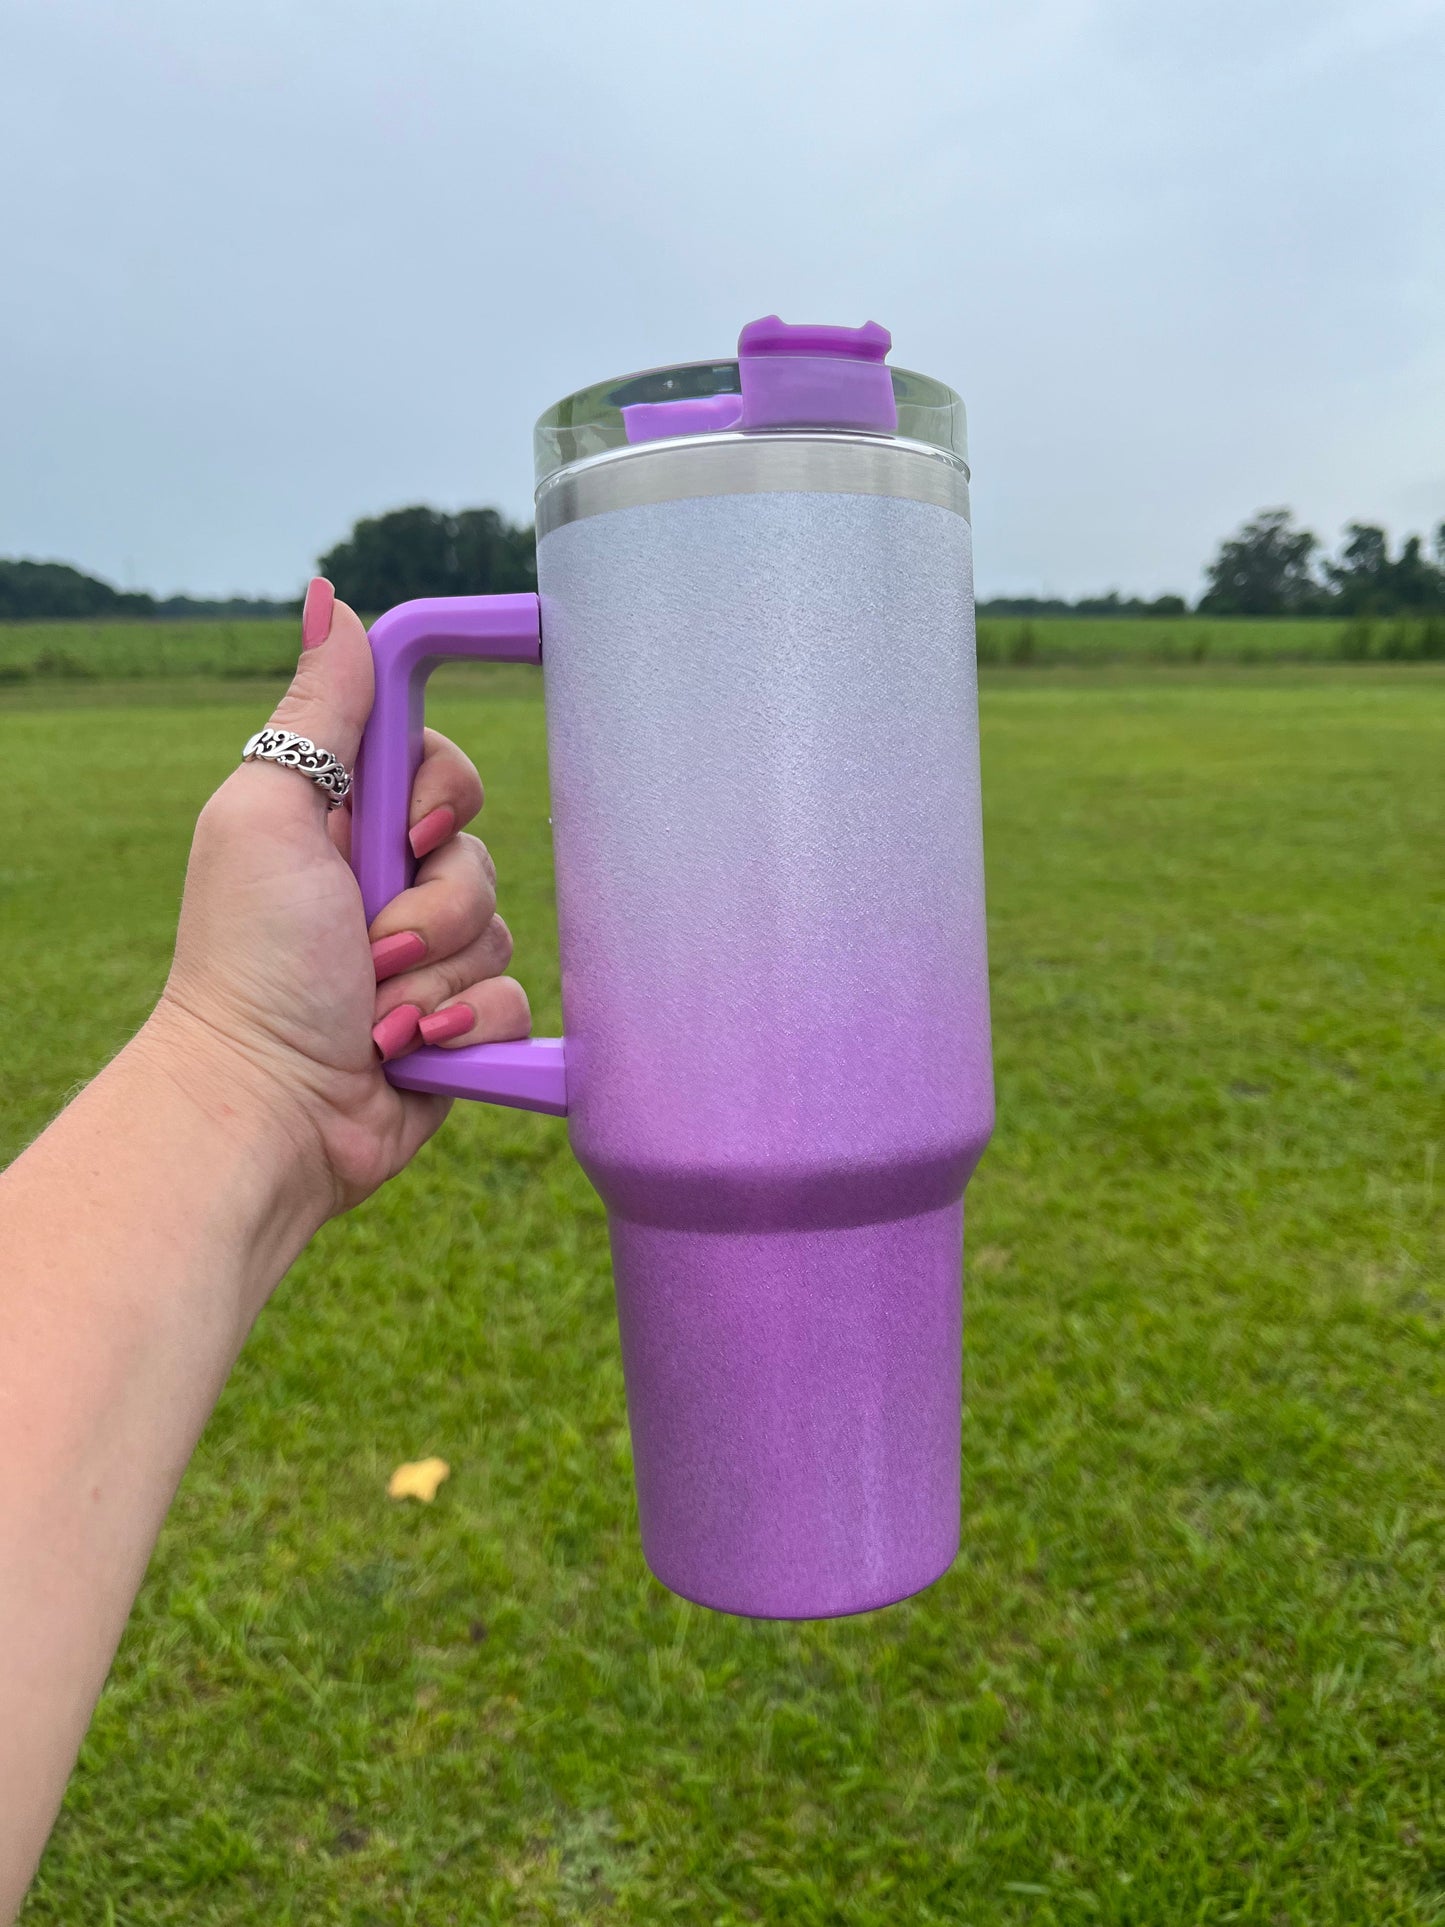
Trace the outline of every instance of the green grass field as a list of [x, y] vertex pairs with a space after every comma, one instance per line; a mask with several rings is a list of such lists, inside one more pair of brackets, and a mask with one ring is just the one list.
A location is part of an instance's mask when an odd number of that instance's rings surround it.
[[[1445, 656], [1445, 617], [1388, 618], [1349, 623], [1337, 618], [1269, 620], [1188, 616], [1179, 618], [983, 617], [978, 628], [979, 659], [989, 665], [1030, 666], [1160, 663], [1177, 664], [1439, 659]], [[162, 679], [195, 675], [231, 680], [290, 673], [294, 652], [295, 621], [126, 621], [82, 623], [42, 622], [0, 624], [0, 688], [29, 683]]]
[[[519, 1922], [1178, 1927], [1196, 1923], [1370, 1927], [1445, 1921], [1445, 1314], [1440, 1189], [1445, 673], [1404, 668], [998, 672], [985, 678], [983, 718], [999, 1129], [969, 1195], [964, 1551], [950, 1575], [913, 1603], [858, 1620], [795, 1626], [729, 1621], [675, 1600], [647, 1576], [637, 1544], [603, 1218], [554, 1121], [464, 1107], [396, 1185], [317, 1239], [264, 1315], [181, 1490], [24, 1921], [73, 1927]], [[0, 860], [8, 954], [1, 1152], [14, 1150], [140, 1020], [164, 975], [191, 817], [266, 711], [269, 683], [20, 683], [0, 699], [11, 831]], [[431, 718], [471, 747], [490, 785], [486, 823], [540, 1030], [559, 1024], [540, 701], [525, 672], [439, 687]], [[432, 1508], [387, 1502], [391, 1466], [436, 1451], [455, 1468]]]

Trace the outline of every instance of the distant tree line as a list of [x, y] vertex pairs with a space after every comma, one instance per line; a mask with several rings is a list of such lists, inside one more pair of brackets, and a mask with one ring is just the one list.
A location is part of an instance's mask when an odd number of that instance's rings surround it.
[[[1411, 533], [1394, 553], [1385, 529], [1356, 521], [1347, 525], [1338, 554], [1327, 558], [1317, 535], [1296, 525], [1290, 510], [1262, 510], [1223, 543], [1206, 570], [1207, 589], [1196, 605], [1197, 613], [1221, 616], [1340, 615], [1357, 620], [1445, 612], [1445, 521], [1436, 529], [1429, 553], [1421, 536]], [[418, 505], [359, 520], [349, 535], [318, 559], [342, 598], [367, 615], [419, 596], [529, 591], [537, 584], [533, 529], [509, 523], [494, 508], [464, 509], [453, 514]], [[165, 599], [120, 590], [64, 564], [0, 560], [0, 620], [51, 618], [262, 616], [295, 612], [296, 601]], [[1072, 602], [1055, 598], [1002, 598], [980, 604], [981, 614], [998, 616], [1178, 617], [1189, 612], [1185, 597], [1173, 593], [1146, 600], [1113, 592]]]
[[1349, 522], [1337, 557], [1323, 558], [1321, 541], [1310, 531], [1296, 526], [1289, 509], [1263, 510], [1223, 543], [1207, 570], [1208, 587], [1198, 606], [1201, 612], [1224, 615], [1301, 615], [1343, 613], [1348, 616], [1380, 616], [1445, 610], [1445, 521], [1436, 528], [1429, 557], [1419, 534], [1408, 535], [1395, 556], [1384, 528], [1358, 522]]
[[319, 570], [331, 580], [339, 597], [361, 611], [375, 614], [401, 601], [427, 596], [521, 592], [536, 588], [535, 538], [531, 527], [511, 525], [494, 508], [467, 509], [451, 514], [416, 505], [356, 522], [350, 536], [319, 557]]
[[[1445, 611], [1445, 521], [1437, 527], [1429, 555], [1419, 534], [1408, 535], [1395, 555], [1384, 528], [1355, 521], [1347, 524], [1338, 554], [1329, 559], [1315, 533], [1296, 526], [1291, 510], [1262, 509], [1235, 534], [1224, 540], [1206, 570], [1207, 589], [1195, 606], [1197, 613], [1222, 616], [1335, 615], [1364, 618]], [[979, 606], [986, 615], [1178, 616], [1187, 612], [1185, 599], [1175, 594], [1146, 600], [1111, 594], [1075, 601], [1035, 598], [994, 599]]]
[[181, 596], [159, 599], [147, 593], [120, 591], [104, 581], [61, 563], [0, 559], [0, 620], [64, 619], [88, 620], [124, 617], [249, 617], [281, 615], [300, 606], [296, 603], [249, 599], [209, 600]]
[[[349, 536], [319, 558], [319, 569], [331, 579], [340, 597], [369, 616], [414, 597], [535, 590], [535, 545], [532, 527], [510, 524], [493, 508], [465, 509], [453, 515], [420, 505], [357, 521]], [[62, 563], [0, 559], [0, 620], [221, 617], [274, 617], [298, 612], [300, 600], [157, 598], [147, 593], [120, 591], [101, 579]]]
[[1116, 590], [1104, 595], [1084, 598], [1071, 602], [1065, 599], [1031, 597], [995, 598], [979, 603], [979, 614], [993, 616], [1035, 616], [1068, 615], [1111, 617], [1179, 617], [1190, 611], [1183, 595], [1165, 594], [1153, 599], [1125, 598]]
[[[1419, 535], [1408, 536], [1396, 557], [1383, 529], [1351, 522], [1338, 557], [1319, 564], [1321, 546], [1316, 535], [1295, 527], [1289, 510], [1264, 510], [1223, 543], [1207, 571], [1208, 588], [1196, 608], [1213, 615], [1342, 614], [1371, 616], [1445, 608], [1445, 522], [1436, 532], [1432, 562]], [[535, 555], [532, 529], [510, 525], [492, 509], [464, 510], [452, 516], [421, 506], [358, 521], [349, 537], [319, 559], [343, 599], [370, 613], [415, 596], [528, 590], [535, 587]], [[1188, 613], [1189, 603], [1178, 593], [1143, 599], [1114, 592], [1073, 601], [1038, 598], [995, 599], [982, 605], [982, 614], [1027, 616], [1065, 614], [1110, 617], [1178, 617]]]

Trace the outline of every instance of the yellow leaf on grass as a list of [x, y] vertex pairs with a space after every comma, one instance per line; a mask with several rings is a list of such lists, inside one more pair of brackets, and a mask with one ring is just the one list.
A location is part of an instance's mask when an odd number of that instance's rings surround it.
[[441, 1483], [449, 1477], [450, 1465], [438, 1456], [419, 1461], [402, 1463], [393, 1471], [388, 1483], [388, 1496], [393, 1499], [414, 1498], [426, 1503], [432, 1502]]

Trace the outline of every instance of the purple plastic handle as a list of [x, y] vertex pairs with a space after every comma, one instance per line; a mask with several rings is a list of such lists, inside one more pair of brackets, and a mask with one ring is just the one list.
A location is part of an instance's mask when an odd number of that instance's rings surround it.
[[[425, 683], [433, 668], [448, 658], [541, 663], [540, 604], [534, 594], [423, 599], [402, 604], [382, 616], [369, 631], [375, 667], [375, 699], [362, 741], [352, 793], [352, 866], [359, 882], [368, 924], [393, 897], [410, 885], [416, 866], [407, 840], [410, 793], [422, 753]], [[387, 1066], [388, 1081], [402, 1088], [476, 1099], [559, 1116], [567, 1114], [564, 1045], [559, 1037], [446, 1049], [426, 1046]]]

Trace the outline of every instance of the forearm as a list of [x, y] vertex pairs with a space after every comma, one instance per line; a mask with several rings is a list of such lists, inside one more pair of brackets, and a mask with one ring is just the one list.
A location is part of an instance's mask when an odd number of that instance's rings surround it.
[[171, 1033], [161, 1018], [149, 1025], [0, 1179], [0, 1821], [0, 1921], [9, 1921], [35, 1866], [170, 1499], [258, 1306], [325, 1213], [301, 1146], [277, 1143], [265, 1110], [204, 1062], [204, 1044]]

